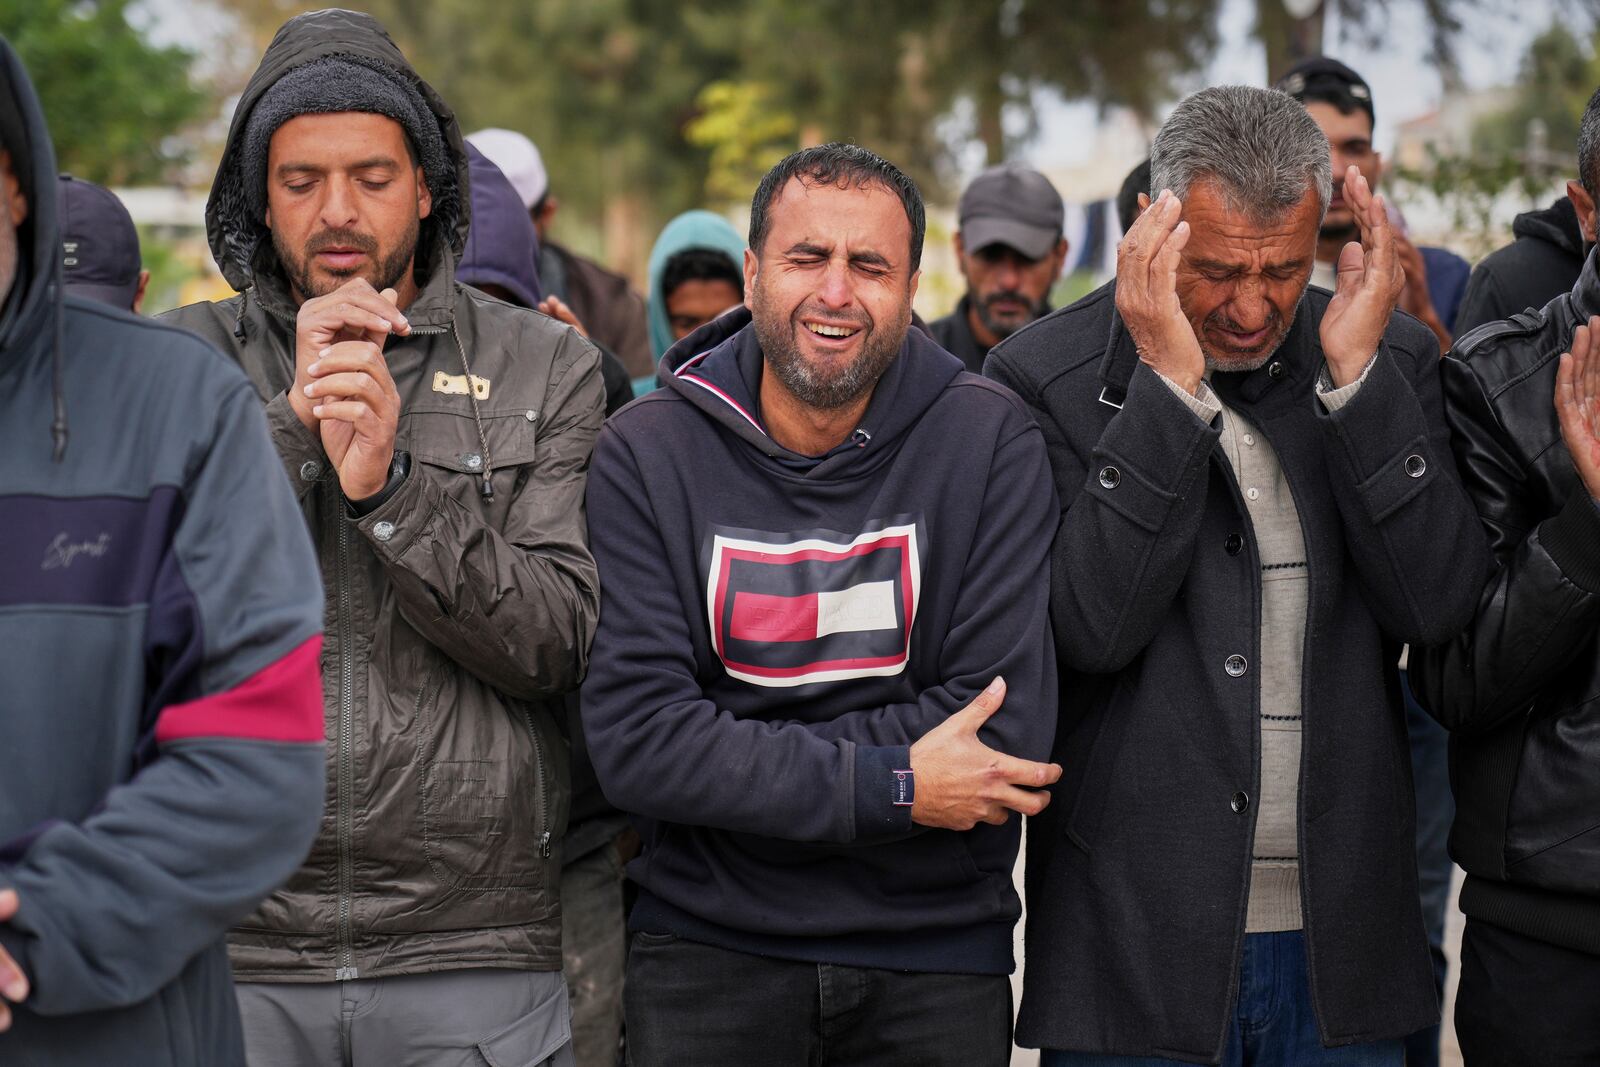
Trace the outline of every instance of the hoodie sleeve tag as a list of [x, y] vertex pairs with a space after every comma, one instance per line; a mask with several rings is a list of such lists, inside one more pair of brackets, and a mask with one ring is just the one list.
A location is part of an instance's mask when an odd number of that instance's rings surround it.
[[892, 801], [893, 806], [913, 806], [915, 789], [913, 772], [909, 769], [893, 771], [894, 777]]

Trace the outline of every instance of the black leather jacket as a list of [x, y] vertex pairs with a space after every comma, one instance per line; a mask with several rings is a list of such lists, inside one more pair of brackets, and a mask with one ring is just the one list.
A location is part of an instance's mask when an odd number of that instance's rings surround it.
[[1450, 852], [1469, 874], [1460, 902], [1467, 915], [1586, 952], [1600, 953], [1600, 506], [1585, 492], [1561, 435], [1553, 400], [1558, 360], [1579, 324], [1600, 311], [1600, 274], [1592, 251], [1573, 290], [1534, 312], [1483, 326], [1460, 338], [1443, 368], [1447, 410], [1463, 481], [1478, 508], [1496, 560], [1471, 627], [1447, 645], [1412, 652], [1412, 679], [1425, 706], [1452, 732], [1452, 775], [1458, 806]]

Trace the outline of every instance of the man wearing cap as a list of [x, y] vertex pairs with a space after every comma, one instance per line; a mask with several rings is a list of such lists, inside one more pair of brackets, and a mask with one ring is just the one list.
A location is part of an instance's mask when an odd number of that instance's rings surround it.
[[[1336, 286], [1336, 264], [1343, 246], [1359, 239], [1357, 223], [1343, 188], [1343, 176], [1348, 166], [1356, 166], [1372, 188], [1378, 188], [1384, 168], [1381, 154], [1374, 148], [1375, 108], [1371, 89], [1355, 71], [1335, 59], [1319, 56], [1302, 60], [1276, 86], [1302, 102], [1329, 140], [1334, 179], [1333, 196], [1319, 234], [1316, 263], [1310, 283], [1332, 291]], [[1450, 350], [1454, 322], [1471, 269], [1467, 261], [1443, 248], [1416, 245], [1405, 235], [1403, 220], [1396, 219], [1395, 239], [1407, 279], [1398, 307], [1422, 321], [1438, 338], [1441, 353]]]
[[984, 171], [966, 188], [959, 203], [959, 228], [953, 242], [968, 289], [953, 313], [930, 324], [934, 340], [962, 360], [968, 370], [981, 374], [989, 348], [1049, 311], [1048, 294], [1061, 273], [1069, 244], [1063, 236], [1064, 208], [1060, 195], [1042, 173], [1017, 163], [1005, 163]]
[[599, 604], [595, 566], [586, 548], [582, 504], [589, 453], [602, 415], [596, 349], [569, 327], [461, 285], [453, 275], [470, 223], [469, 164], [454, 115], [369, 15], [328, 9], [294, 17], [279, 30], [239, 100], [206, 209], [211, 249], [238, 296], [179, 309], [172, 319], [214, 341], [243, 366], [264, 402], [275, 445], [316, 542], [325, 586], [328, 645], [321, 658], [327, 758], [327, 816], [307, 859], [285, 884], [229, 937], [248, 1055], [260, 1065], [571, 1064], [567, 995], [561, 972], [560, 849], [569, 801], [561, 696], [581, 681]]
[[564, 303], [596, 343], [617, 355], [632, 379], [651, 376], [656, 370], [649, 339], [645, 303], [622, 274], [613, 272], [551, 240], [551, 227], [560, 203], [551, 190], [548, 174], [537, 146], [522, 133], [491, 127], [471, 134], [467, 138], [506, 175], [518, 192], [535, 225], [540, 243], [539, 275], [545, 292]]
[[66, 292], [140, 314], [151, 272], [142, 268], [138, 232], [125, 206], [113, 193], [99, 185], [62, 173], [57, 186], [64, 286]]

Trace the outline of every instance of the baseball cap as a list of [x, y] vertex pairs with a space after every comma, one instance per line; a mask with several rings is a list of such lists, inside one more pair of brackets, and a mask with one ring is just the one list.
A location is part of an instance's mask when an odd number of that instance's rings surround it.
[[1062, 199], [1052, 184], [1038, 171], [1018, 163], [1005, 163], [985, 170], [971, 182], [961, 196], [958, 209], [959, 227], [964, 247], [972, 253], [994, 244], [1004, 244], [1032, 259], [1044, 258], [1064, 235], [1064, 207]]
[[98, 185], [63, 173], [58, 180], [58, 210], [63, 259], [63, 281], [66, 292], [126, 310], [131, 308], [142, 268], [138, 234], [128, 210], [112, 192]]
[[1375, 111], [1370, 87], [1357, 73], [1339, 61], [1323, 55], [1300, 60], [1278, 81], [1275, 87], [1300, 101], [1329, 99], [1334, 101], [1346, 99], [1368, 114], [1370, 123], [1375, 127]]
[[526, 209], [531, 209], [545, 197], [549, 189], [549, 179], [540, 151], [530, 139], [518, 132], [501, 128], [486, 128], [468, 135], [466, 140], [472, 144], [506, 176], [516, 190]]

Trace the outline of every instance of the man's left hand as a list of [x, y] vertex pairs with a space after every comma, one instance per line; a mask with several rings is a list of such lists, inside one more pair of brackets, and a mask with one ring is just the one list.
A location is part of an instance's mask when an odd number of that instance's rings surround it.
[[325, 349], [307, 371], [314, 380], [304, 390], [313, 401], [324, 449], [338, 473], [342, 492], [348, 500], [361, 500], [379, 493], [388, 481], [398, 424], [400, 398], [379, 344], [367, 340], [338, 342]]
[[1324, 357], [1335, 388], [1340, 388], [1357, 380], [1377, 351], [1406, 281], [1381, 194], [1374, 194], [1356, 166], [1347, 169], [1343, 187], [1359, 229], [1361, 240], [1344, 245], [1338, 260], [1336, 291], [1321, 320], [1320, 333]]

